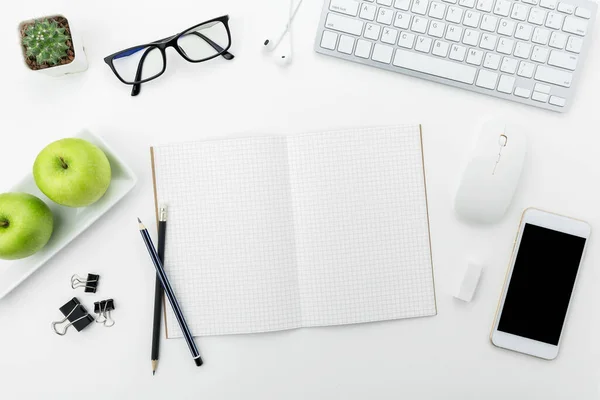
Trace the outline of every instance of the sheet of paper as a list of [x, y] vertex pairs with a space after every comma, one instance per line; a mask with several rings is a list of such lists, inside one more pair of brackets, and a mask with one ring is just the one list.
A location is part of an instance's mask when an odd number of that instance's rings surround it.
[[358, 130], [289, 137], [288, 147], [301, 301], [302, 305], [303, 326], [335, 325], [434, 315], [436, 311], [429, 234], [428, 217], [420, 129], [419, 125], [409, 126]]
[[[166, 241], [165, 268], [191, 330], [196, 336], [271, 331], [298, 327], [301, 321], [295, 257], [293, 215], [291, 204], [286, 144], [285, 138], [253, 138], [167, 145], [154, 148], [157, 196], [159, 203], [168, 205], [168, 219]], [[167, 305], [167, 331], [169, 337], [181, 337], [181, 331], [169, 305]]]

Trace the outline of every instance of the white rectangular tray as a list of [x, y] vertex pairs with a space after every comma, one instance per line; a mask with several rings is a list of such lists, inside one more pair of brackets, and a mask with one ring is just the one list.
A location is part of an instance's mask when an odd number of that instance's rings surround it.
[[28, 173], [21, 181], [9, 191], [13, 192], [24, 192], [32, 194], [43, 200], [52, 210], [55, 222], [54, 231], [50, 240], [46, 246], [36, 254], [24, 259], [13, 261], [0, 260], [0, 300], [4, 297], [90, 226], [117, 203], [136, 185], [137, 179], [133, 172], [101, 138], [87, 131], [83, 131], [74, 137], [84, 139], [96, 145], [104, 151], [110, 163], [112, 171], [112, 178], [111, 183], [105, 195], [97, 202], [88, 207], [82, 208], [71, 208], [58, 205], [47, 198], [36, 186], [32, 173]]

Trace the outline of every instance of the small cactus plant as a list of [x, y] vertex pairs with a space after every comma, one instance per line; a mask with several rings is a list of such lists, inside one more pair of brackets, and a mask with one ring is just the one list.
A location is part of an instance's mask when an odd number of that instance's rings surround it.
[[39, 65], [46, 64], [52, 66], [57, 65], [61, 59], [67, 57], [67, 51], [69, 47], [66, 42], [71, 39], [66, 33], [66, 29], [59, 26], [57, 22], [46, 19], [45, 20], [37, 21], [25, 29], [22, 42], [25, 47], [27, 57], [34, 58]]

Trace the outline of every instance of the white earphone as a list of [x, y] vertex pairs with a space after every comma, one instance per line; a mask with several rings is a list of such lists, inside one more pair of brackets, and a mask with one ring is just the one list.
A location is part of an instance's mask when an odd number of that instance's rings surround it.
[[279, 64], [283, 66], [288, 65], [291, 63], [293, 56], [291, 27], [292, 29], [292, 23], [303, 1], [303, 0], [299, 1], [295, 8], [293, 6], [294, 0], [290, 0], [290, 11], [289, 18], [282, 32], [276, 36], [270, 36], [263, 42], [264, 51], [271, 52], [277, 49], [275, 60]]
[[279, 65], [284, 66], [288, 65], [292, 62], [293, 54], [292, 36], [291, 27], [290, 27], [287, 32], [282, 41], [278, 47], [275, 54], [275, 60]]

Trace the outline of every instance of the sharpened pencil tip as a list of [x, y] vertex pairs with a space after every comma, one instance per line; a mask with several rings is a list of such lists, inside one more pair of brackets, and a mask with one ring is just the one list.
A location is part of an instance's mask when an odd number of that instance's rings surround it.
[[142, 222], [139, 217], [137, 219], [139, 223], [143, 223]]
[[153, 371], [153, 377], [155, 375], [155, 371]]

